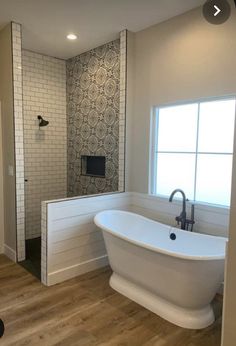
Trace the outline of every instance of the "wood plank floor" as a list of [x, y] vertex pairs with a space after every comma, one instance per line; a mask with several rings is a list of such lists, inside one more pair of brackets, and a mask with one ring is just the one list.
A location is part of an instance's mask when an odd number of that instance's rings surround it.
[[0, 317], [4, 320], [6, 329], [5, 335], [0, 341], [0, 345], [7, 346], [36, 346], [40, 345], [47, 346], [56, 345], [69, 346], [73, 345], [84, 346], [102, 345], [107, 346], [213, 346], [220, 346], [221, 322], [220, 318], [210, 327], [201, 331], [186, 330], [175, 326], [167, 322], [145, 309], [117, 293], [109, 287], [108, 282], [111, 273], [109, 268], [101, 269], [52, 287], [45, 287], [23, 268], [13, 263], [4, 256], [0, 256]]

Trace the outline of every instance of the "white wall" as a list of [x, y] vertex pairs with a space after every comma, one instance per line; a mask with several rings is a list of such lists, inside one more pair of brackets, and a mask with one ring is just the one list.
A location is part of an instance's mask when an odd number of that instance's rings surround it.
[[[26, 239], [34, 238], [41, 235], [41, 201], [50, 199], [63, 198], [67, 197], [67, 128], [66, 105], [66, 61], [23, 50], [22, 58], [23, 66], [23, 99], [24, 121], [24, 147], [25, 169], [25, 177], [28, 181], [25, 185]], [[49, 121], [49, 126], [39, 129], [37, 115], [42, 115], [45, 119]]]
[[[0, 31], [0, 74], [1, 78], [0, 85], [0, 94], [2, 122], [2, 136], [3, 162], [4, 196], [4, 236], [5, 248], [10, 249], [9, 251], [15, 255], [16, 251], [16, 192], [15, 181], [15, 157], [14, 134], [14, 114], [13, 91], [13, 82], [12, 75], [13, 77], [12, 50], [12, 27], [9, 23], [5, 28]], [[8, 171], [9, 165], [13, 170], [13, 174], [10, 176]]]
[[129, 132], [132, 136], [131, 149], [129, 172], [130, 179], [129, 190], [146, 193], [148, 192], [149, 161], [149, 132], [151, 107], [171, 103], [217, 96], [236, 94], [236, 71], [235, 67], [236, 45], [235, 34], [236, 10], [232, 11], [231, 18], [222, 25], [211, 25], [202, 17], [202, 8], [199, 8], [160, 24], [134, 34], [128, 41], [128, 52], [133, 49], [129, 47], [133, 45], [134, 83], [134, 98], [133, 111], [128, 114], [132, 116]]
[[24, 179], [23, 139], [22, 104], [22, 86], [21, 53], [21, 26], [16, 23], [9, 23], [5, 28], [0, 31], [0, 73], [1, 77], [0, 90], [1, 111], [2, 131], [2, 157], [3, 177], [4, 182], [3, 186], [4, 198], [4, 251], [6, 255], [15, 261], [18, 254], [18, 259], [24, 259]]
[[[234, 174], [233, 175], [232, 185], [231, 202], [230, 218], [229, 233], [229, 241], [227, 250], [227, 256], [225, 277], [225, 281], [224, 300], [223, 319], [222, 342], [222, 346], [232, 346], [235, 344], [236, 336], [235, 322], [236, 320], [236, 300], [235, 296], [236, 288], [236, 253], [235, 248], [236, 250], [236, 135], [234, 141], [234, 149], [233, 170]], [[236, 131], [236, 123], [235, 125], [235, 133]]]
[[1, 115], [1, 101], [0, 104], [0, 253], [3, 253], [4, 237], [4, 206], [3, 199], [4, 201], [3, 186], [3, 162], [2, 143], [2, 134]]

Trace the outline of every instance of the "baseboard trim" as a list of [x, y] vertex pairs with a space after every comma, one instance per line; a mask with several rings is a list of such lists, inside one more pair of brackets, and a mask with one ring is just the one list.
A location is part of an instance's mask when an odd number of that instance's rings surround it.
[[4, 246], [4, 254], [10, 259], [16, 263], [17, 261], [16, 251], [15, 251], [7, 245], [5, 243]]
[[108, 265], [108, 257], [109, 256], [105, 255], [104, 256], [93, 259], [85, 262], [68, 267], [62, 269], [58, 271], [54, 272], [48, 274], [47, 282], [47, 286], [51, 286], [62, 282], [66, 280], [71, 279], [78, 276], [105, 266]]

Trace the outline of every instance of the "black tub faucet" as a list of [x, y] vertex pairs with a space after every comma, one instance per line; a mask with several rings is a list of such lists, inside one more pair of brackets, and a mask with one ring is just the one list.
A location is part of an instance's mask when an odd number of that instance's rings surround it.
[[169, 198], [169, 202], [172, 202], [175, 194], [179, 192], [182, 196], [182, 210], [179, 216], [178, 216], [174, 219], [177, 221], [178, 225], [181, 224], [181, 229], [184, 230], [188, 230], [190, 224], [191, 226], [191, 231], [193, 230], [193, 226], [195, 222], [194, 219], [194, 205], [191, 206], [191, 219], [187, 219], [186, 208], [186, 201], [188, 201], [186, 198], [186, 196], [183, 190], [179, 189], [175, 189], [171, 194]]

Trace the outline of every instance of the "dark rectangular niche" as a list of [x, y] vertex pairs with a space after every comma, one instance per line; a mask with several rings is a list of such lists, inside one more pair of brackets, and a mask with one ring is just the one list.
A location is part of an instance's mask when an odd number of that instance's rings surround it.
[[106, 158], [103, 156], [92, 156], [82, 155], [81, 158], [81, 175], [85, 176], [89, 176], [96, 177], [105, 178], [105, 168]]

